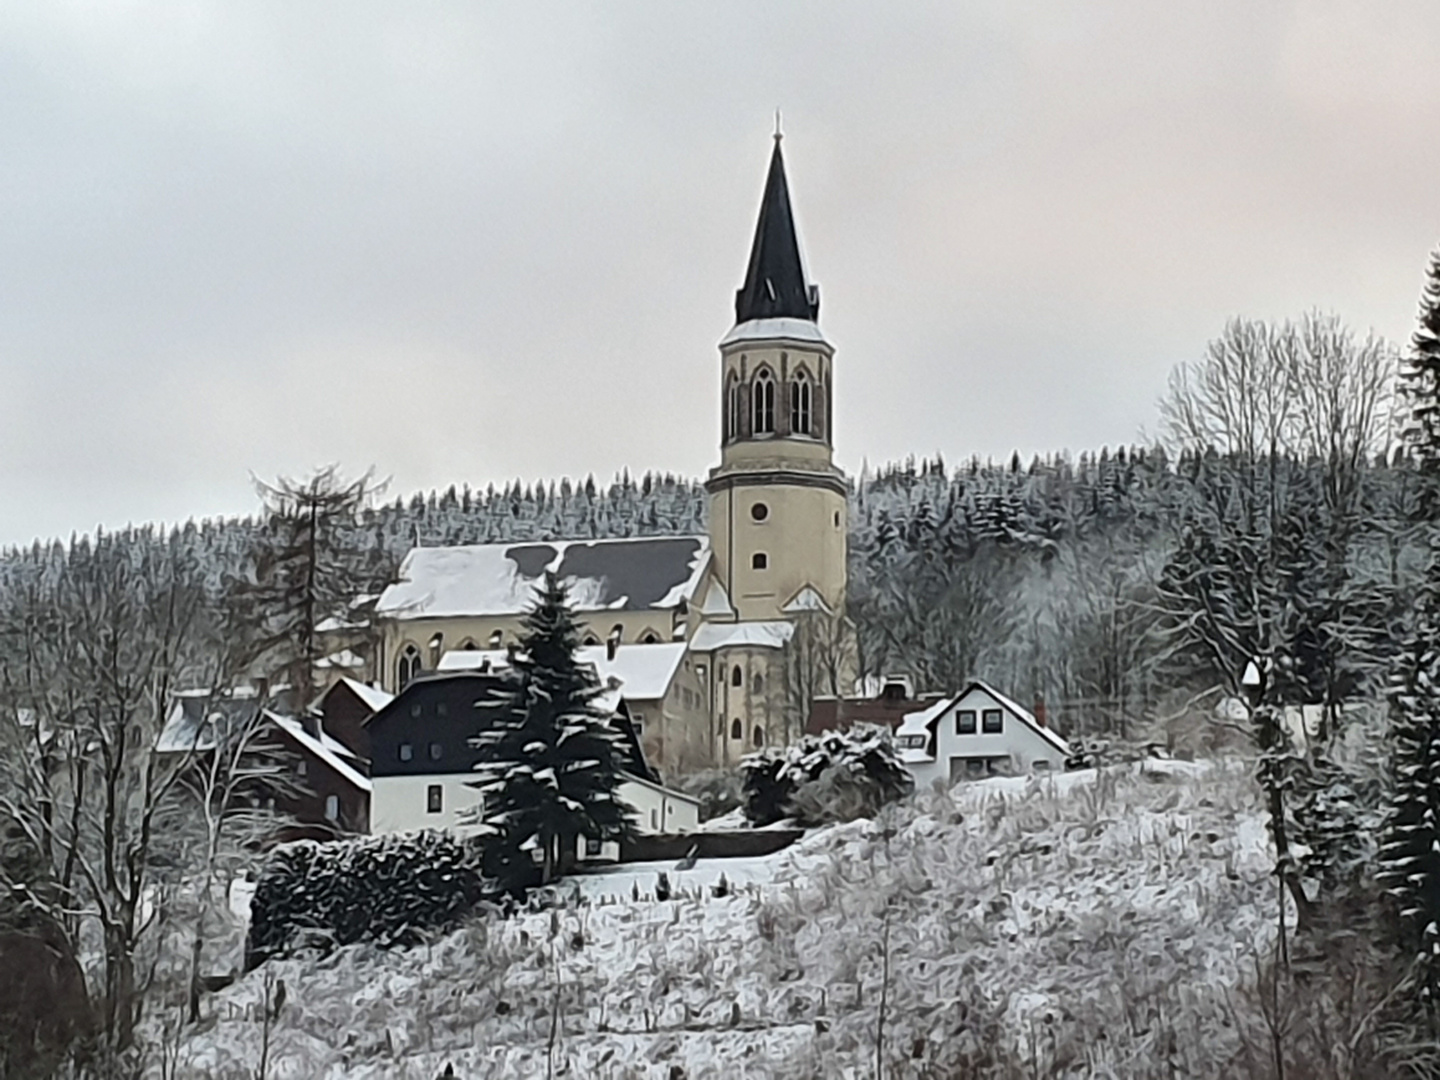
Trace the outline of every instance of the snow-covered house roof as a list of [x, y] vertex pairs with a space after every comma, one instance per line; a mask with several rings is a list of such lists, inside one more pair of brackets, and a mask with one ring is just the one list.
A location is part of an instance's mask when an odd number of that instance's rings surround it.
[[381, 689], [348, 677], [344, 677], [337, 682], [342, 683], [373, 711], [378, 711], [394, 699], [394, 695]]
[[[666, 694], [686, 654], [687, 646], [682, 642], [647, 644], [623, 644], [616, 647], [614, 657], [609, 656], [608, 646], [583, 646], [576, 651], [576, 660], [593, 668], [602, 685], [610, 685], [613, 678], [619, 685], [615, 687], [625, 699], [635, 701], [660, 699]], [[441, 657], [437, 670], [442, 672], [465, 671], [502, 671], [510, 667], [508, 650], [452, 650]]]
[[264, 717], [282, 730], [300, 747], [322, 761], [346, 782], [367, 794], [371, 792], [371, 781], [350, 764], [351, 758], [348, 748], [322, 732], [318, 738], [305, 729], [304, 725], [298, 720], [267, 710]]
[[793, 623], [781, 620], [735, 623], [708, 623], [700, 626], [689, 646], [695, 651], [706, 652], [729, 647], [745, 646], [769, 648], [781, 648], [788, 642], [794, 631]]
[[366, 661], [352, 650], [343, 649], [316, 661], [314, 666], [319, 669], [358, 670], [365, 668]]
[[376, 606], [377, 617], [397, 619], [516, 615], [531, 607], [544, 573], [553, 572], [570, 586], [572, 604], [579, 611], [671, 609], [692, 600], [709, 564], [711, 552], [707, 536], [685, 536], [495, 544], [412, 549], [403, 562], [396, 582], [385, 590]]
[[254, 719], [259, 704], [254, 696], [216, 698], [207, 691], [201, 692], [184, 692], [176, 695], [154, 746], [156, 753], [203, 753], [214, 749], [218, 742], [240, 731]]

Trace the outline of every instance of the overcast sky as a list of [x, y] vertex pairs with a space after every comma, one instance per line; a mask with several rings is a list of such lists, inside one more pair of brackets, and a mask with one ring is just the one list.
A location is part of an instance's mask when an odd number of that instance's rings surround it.
[[774, 108], [783, 109], [790, 183], [811, 273], [822, 289], [821, 325], [837, 349], [837, 458], [846, 469], [940, 451], [950, 460], [1131, 443], [1155, 423], [1155, 402], [1175, 361], [1196, 356], [1231, 314], [1282, 318], [1316, 305], [1401, 341], [1409, 336], [1428, 252], [1440, 231], [1440, 4], [1146, 0], [1123, 2], [493, 4], [6, 1], [0, 21], [0, 545], [141, 521], [251, 512], [250, 475], [298, 474], [327, 461], [393, 476], [393, 491], [653, 469], [698, 476], [717, 459], [718, 339], [729, 329], [763, 183]]

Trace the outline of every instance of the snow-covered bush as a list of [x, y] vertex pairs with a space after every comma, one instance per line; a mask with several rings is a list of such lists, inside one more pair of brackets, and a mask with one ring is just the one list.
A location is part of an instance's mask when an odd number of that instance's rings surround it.
[[888, 730], [874, 725], [858, 725], [846, 731], [832, 731], [806, 736], [790, 747], [769, 749], [746, 757], [740, 764], [745, 814], [754, 825], [766, 825], [790, 816], [808, 826], [872, 816], [881, 808], [913, 791], [913, 779], [898, 757]]
[[721, 816], [740, 807], [743, 799], [741, 778], [735, 771], [728, 769], [708, 769], [675, 778], [672, 783], [675, 788], [700, 800], [700, 817], [703, 822]]
[[335, 947], [368, 939], [383, 946], [412, 944], [428, 931], [454, 926], [488, 890], [477, 868], [477, 853], [449, 833], [429, 831], [415, 834], [395, 834], [326, 843], [301, 841], [278, 847], [262, 869], [251, 906], [251, 924], [247, 948], [247, 968], [297, 946]]

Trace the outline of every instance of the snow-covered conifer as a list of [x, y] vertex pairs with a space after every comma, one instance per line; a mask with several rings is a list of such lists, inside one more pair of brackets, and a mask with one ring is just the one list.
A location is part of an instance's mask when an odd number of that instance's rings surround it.
[[1391, 724], [1390, 759], [1391, 799], [1380, 851], [1379, 879], [1397, 902], [1399, 943], [1413, 952], [1420, 969], [1423, 996], [1432, 1010], [1440, 1001], [1440, 654], [1436, 647], [1440, 623], [1440, 470], [1440, 255], [1438, 251], [1431, 259], [1417, 328], [1403, 374], [1405, 392], [1410, 404], [1410, 422], [1405, 433], [1418, 474], [1417, 522], [1427, 554], [1426, 568], [1406, 640], [1393, 663], [1390, 682]]
[[632, 834], [633, 826], [628, 810], [617, 794], [626, 758], [621, 732], [596, 700], [604, 693], [593, 670], [576, 661], [581, 636], [563, 583], [548, 573], [522, 623], [523, 630], [507, 687], [481, 709], [484, 725], [475, 742], [486, 752], [478, 786], [484, 793], [484, 821], [494, 832], [487, 851], [487, 870], [512, 891], [524, 888], [533, 866], [528, 852], [538, 852], [541, 884], [550, 882], [574, 856], [579, 839], [615, 840]]

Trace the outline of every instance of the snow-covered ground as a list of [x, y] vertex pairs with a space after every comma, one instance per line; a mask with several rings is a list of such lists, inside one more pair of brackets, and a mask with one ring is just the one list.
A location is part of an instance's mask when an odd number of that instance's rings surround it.
[[[817, 830], [786, 850], [762, 858], [704, 861], [684, 872], [667, 863], [633, 865], [578, 880], [585, 902], [552, 912], [479, 919], [425, 947], [387, 953], [361, 945], [324, 957], [275, 961], [207, 1001], [208, 1016], [183, 1045], [179, 1078], [252, 1077], [259, 1058], [262, 1026], [258, 1018], [266, 978], [284, 980], [287, 996], [272, 1030], [269, 1078], [433, 1078], [449, 1063], [462, 1079], [547, 1076], [595, 1078], [873, 1077], [877, 1051], [896, 1076], [1149, 1076], [1163, 1060], [1179, 1075], [1221, 1075], [1235, 1038], [1229, 1010], [1255, 960], [1268, 950], [1275, 900], [1263, 820], [1252, 783], [1240, 768], [1150, 762], [1126, 770], [964, 784], [951, 795], [924, 793], [880, 819]], [[650, 899], [663, 869], [676, 899]], [[712, 887], [722, 871], [734, 889], [717, 898]]]

